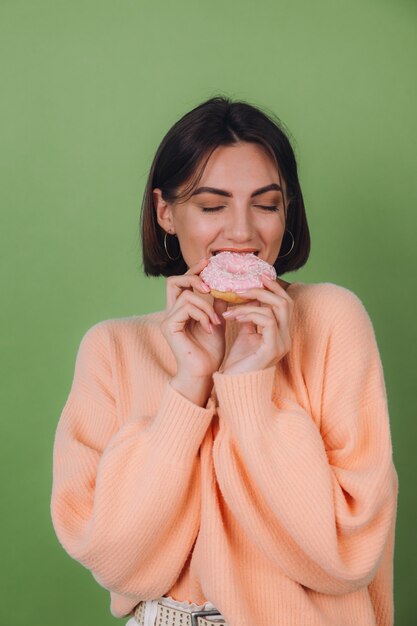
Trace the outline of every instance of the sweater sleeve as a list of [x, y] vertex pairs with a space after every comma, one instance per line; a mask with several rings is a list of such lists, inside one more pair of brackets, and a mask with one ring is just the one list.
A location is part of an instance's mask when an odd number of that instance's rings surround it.
[[368, 585], [375, 576], [382, 561], [395, 524], [398, 478], [393, 462], [388, 410], [382, 367], [372, 324], [360, 298], [345, 289], [334, 311], [333, 321], [320, 330], [327, 335], [326, 350], [322, 361], [317, 353], [308, 359], [323, 371], [313, 379], [322, 381], [320, 427], [305, 408], [286, 396], [274, 401], [274, 388], [280, 384], [274, 366], [262, 371], [231, 375], [216, 373], [214, 378], [219, 407], [220, 429], [213, 447], [214, 464], [219, 486], [232, 512], [260, 550], [290, 578], [309, 588], [322, 593], [341, 594], [352, 592]]
[[136, 415], [121, 424], [116, 412], [106, 323], [101, 321], [86, 332], [79, 347], [72, 386], [58, 423], [53, 449], [53, 482], [51, 502], [51, 516], [58, 539], [69, 554], [89, 569], [102, 586], [117, 593], [149, 600], [165, 593], [178, 577], [198, 532], [200, 515], [199, 470], [198, 454], [200, 445], [213, 415], [213, 408], [201, 408], [188, 400], [166, 383], [156, 415]]

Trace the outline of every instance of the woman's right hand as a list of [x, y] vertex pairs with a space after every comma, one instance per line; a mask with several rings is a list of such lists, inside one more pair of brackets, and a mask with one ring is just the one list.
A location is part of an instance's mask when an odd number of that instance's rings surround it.
[[167, 306], [164, 318], [161, 324], [161, 330], [172, 350], [177, 362], [177, 372], [171, 383], [174, 388], [194, 402], [204, 407], [212, 387], [212, 375], [219, 367], [224, 357], [225, 348], [224, 321], [222, 314], [228, 306], [225, 302], [215, 299], [213, 304], [198, 294], [206, 294], [210, 291], [198, 274], [207, 266], [208, 258], [203, 258], [183, 275], [167, 277]]

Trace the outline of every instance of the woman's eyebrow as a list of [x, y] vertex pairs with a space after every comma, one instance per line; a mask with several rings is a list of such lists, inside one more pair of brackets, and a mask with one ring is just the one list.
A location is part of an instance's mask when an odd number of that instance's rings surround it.
[[[196, 189], [192, 196], [197, 195], [203, 193], [210, 193], [223, 196], [229, 197], [233, 197], [233, 194], [230, 192], [216, 188], [204, 186]], [[268, 191], [273, 190], [282, 191], [282, 187], [276, 183], [272, 183], [272, 184], [262, 187], [256, 190], [251, 194], [251, 198], [261, 194]]]

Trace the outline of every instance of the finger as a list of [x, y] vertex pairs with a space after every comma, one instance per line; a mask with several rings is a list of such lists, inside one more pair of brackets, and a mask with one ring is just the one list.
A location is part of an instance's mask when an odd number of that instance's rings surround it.
[[[273, 306], [277, 306], [278, 302], [277, 297], [289, 303], [293, 301], [289, 297], [285, 297], [279, 292], [273, 289], [269, 290], [265, 288], [251, 288], [253, 289], [235, 291], [237, 294], [245, 298], [251, 299], [255, 299], [262, 303], [269, 304]], [[284, 290], [282, 290], [284, 293], [286, 295]]]
[[184, 290], [177, 299], [173, 306], [171, 310], [174, 311], [183, 306], [187, 302], [192, 304], [206, 313], [207, 317], [211, 320], [213, 324], [217, 325], [221, 324], [221, 320], [214, 310], [213, 305], [209, 302], [205, 300], [199, 295], [188, 290]]
[[203, 269], [207, 266], [208, 262], [208, 257], [202, 257], [197, 263], [189, 268], [185, 274], [186, 275], [191, 275], [196, 277], [196, 284], [201, 286], [201, 290], [205, 293], [210, 293], [211, 289], [199, 276]]
[[291, 338], [286, 317], [282, 323], [278, 322], [274, 313], [272, 317], [272, 324], [270, 320], [265, 323], [265, 317], [261, 319], [260, 314], [263, 309], [259, 309], [253, 314], [247, 314], [236, 317], [237, 322], [241, 324], [245, 324], [250, 320], [254, 323], [256, 323], [258, 332], [262, 335], [264, 348], [271, 353], [272, 358], [277, 358], [276, 350], [280, 351], [278, 359], [288, 353], [291, 348]]
[[263, 284], [266, 289], [271, 291], [275, 293], [285, 299], [289, 304], [293, 304], [294, 301], [292, 299], [288, 294], [286, 290], [281, 286], [277, 280], [271, 280], [266, 276], [262, 274], [261, 279]]
[[256, 325], [249, 321], [239, 320], [240, 326], [239, 331], [239, 335], [246, 335], [257, 334], [258, 330]]
[[287, 293], [276, 280], [271, 280], [262, 274], [261, 280], [264, 286], [262, 287], [252, 287], [252, 289], [237, 290], [236, 293], [245, 297], [246, 299], [251, 297], [256, 298], [260, 301], [272, 302], [269, 294], [274, 293], [279, 296], [280, 296], [290, 304], [294, 302]]
[[251, 303], [249, 304], [244, 304], [237, 306], [232, 309], [228, 309], [227, 311], [222, 314], [225, 319], [234, 319], [245, 314], [249, 314], [253, 312], [258, 312], [258, 311], [262, 314], [267, 315], [271, 315], [269, 306], [268, 308], [265, 307], [263, 308], [258, 305], [255, 305]]
[[264, 307], [249, 305], [241, 305], [232, 311], [230, 316], [227, 316], [227, 319], [234, 319], [239, 322], [250, 322], [257, 327], [257, 332], [262, 332], [263, 327], [277, 327], [277, 320], [271, 307]]
[[167, 325], [173, 333], [182, 332], [187, 322], [192, 319], [200, 323], [205, 330], [212, 335], [213, 330], [209, 318], [205, 312], [190, 302], [186, 302], [181, 306], [171, 312], [166, 321]]
[[250, 321], [259, 326], [264, 327], [271, 327], [276, 326], [276, 321], [273, 315], [266, 315], [260, 311], [260, 308], [255, 311], [251, 311], [243, 314], [239, 314], [234, 318], [238, 321], [246, 321], [244, 322]]
[[167, 308], [171, 308], [181, 293], [186, 289], [190, 290], [194, 288], [201, 293], [208, 294], [211, 290], [198, 275], [190, 274], [185, 274], [178, 276], [172, 276], [167, 278], [166, 296]]
[[222, 299], [214, 298], [213, 303], [213, 307], [214, 311], [219, 319], [220, 319], [222, 325], [225, 325], [225, 318], [223, 317], [223, 313], [227, 311], [228, 303]]
[[252, 324], [253, 331], [248, 325], [246, 332], [249, 334], [256, 332], [262, 336], [263, 340], [263, 344], [272, 349], [278, 342], [278, 329], [275, 317], [272, 315], [264, 315], [258, 307], [257, 311], [240, 315], [236, 317], [236, 322], [246, 325]]
[[273, 313], [275, 317], [281, 332], [285, 332], [288, 330], [290, 323], [291, 310], [286, 306], [272, 306], [271, 308]]
[[[245, 307], [241, 306], [236, 308], [231, 316], [226, 318], [235, 320], [243, 325], [239, 332], [243, 334], [250, 334], [257, 333], [264, 334], [264, 329], [268, 327], [276, 327], [276, 320], [271, 309], [264, 309], [254, 306], [246, 305]], [[269, 333], [272, 339], [273, 333]]]
[[277, 281], [271, 281], [267, 276], [262, 275], [263, 282], [266, 288], [270, 289], [280, 297], [280, 303], [277, 305], [272, 305], [272, 309], [278, 322], [281, 334], [289, 336], [289, 329], [294, 306], [294, 301]]
[[[288, 352], [291, 346], [290, 325], [290, 320], [291, 310], [287, 305], [273, 306], [264, 305], [259, 308], [242, 305], [236, 308], [233, 317], [238, 323], [243, 324], [250, 322], [256, 324], [257, 330], [263, 337], [263, 341], [264, 345], [275, 346], [282, 345], [284, 353]], [[270, 319], [265, 322], [266, 317]], [[263, 319], [260, 315], [264, 315]]]
[[[262, 304], [277, 305], [278, 301], [278, 295], [262, 288], [254, 288], [252, 289], [243, 291], [235, 292], [251, 301], [251, 305], [256, 301], [258, 307]], [[238, 308], [244, 305], [237, 305], [237, 309]]]
[[271, 307], [278, 322], [285, 327], [289, 325], [289, 321], [293, 308], [293, 300], [287, 295], [285, 291], [276, 281], [272, 281], [263, 277], [265, 284], [267, 283], [271, 290], [255, 288], [244, 292], [239, 292], [246, 297], [256, 297], [257, 299], [263, 307], [267, 306]]

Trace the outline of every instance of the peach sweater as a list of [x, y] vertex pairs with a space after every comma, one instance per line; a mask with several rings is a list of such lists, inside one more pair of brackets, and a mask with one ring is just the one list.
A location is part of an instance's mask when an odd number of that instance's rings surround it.
[[[231, 375], [215, 373], [213, 394], [205, 407], [199, 407], [174, 390], [169, 383], [176, 370], [175, 359], [159, 328], [162, 312], [102, 321], [87, 330], [79, 346], [71, 389], [58, 424], [54, 446], [54, 469], [51, 511], [55, 532], [66, 551], [91, 571], [98, 583], [110, 591], [113, 616], [128, 616], [140, 599], [153, 599], [164, 595], [201, 604], [208, 600], [220, 610], [231, 626], [391, 626], [393, 622], [393, 560], [398, 483], [393, 457], [383, 369], [372, 324], [363, 303], [352, 291], [332, 283], [291, 284], [288, 293], [295, 301], [291, 326], [292, 348], [276, 367], [251, 373]], [[236, 322], [226, 322], [226, 352], [236, 334]]]

